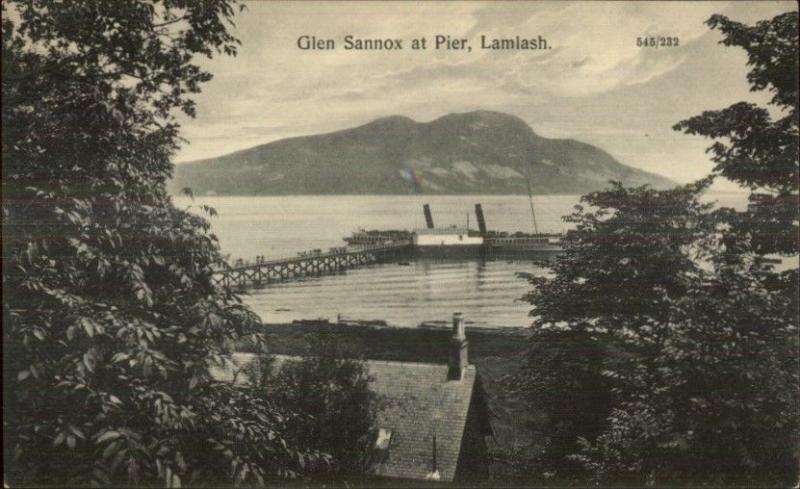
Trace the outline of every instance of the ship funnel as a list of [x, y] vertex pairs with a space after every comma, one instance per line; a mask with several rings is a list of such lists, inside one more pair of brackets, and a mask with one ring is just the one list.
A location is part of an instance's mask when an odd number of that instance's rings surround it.
[[480, 234], [485, 236], [487, 233], [487, 229], [481, 204], [475, 204], [475, 211], [479, 228]]
[[424, 204], [423, 208], [425, 216], [427, 228], [429, 229], [433, 229], [434, 228], [434, 224], [431, 211], [429, 204]]

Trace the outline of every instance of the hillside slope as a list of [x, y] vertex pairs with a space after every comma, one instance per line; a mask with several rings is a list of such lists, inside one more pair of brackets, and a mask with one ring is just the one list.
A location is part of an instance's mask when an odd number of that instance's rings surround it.
[[195, 194], [246, 195], [317, 194], [402, 194], [422, 192], [436, 194], [526, 194], [526, 172], [535, 194], [582, 193], [603, 188], [612, 179], [633, 185], [650, 184], [661, 189], [675, 184], [666, 178], [623, 165], [601, 149], [570, 139], [549, 139], [538, 136], [522, 119], [504, 113], [479, 111], [444, 116], [428, 123], [419, 123], [402, 116], [385, 117], [355, 128], [324, 134], [285, 139], [218, 157], [177, 165], [172, 190], [190, 186]]

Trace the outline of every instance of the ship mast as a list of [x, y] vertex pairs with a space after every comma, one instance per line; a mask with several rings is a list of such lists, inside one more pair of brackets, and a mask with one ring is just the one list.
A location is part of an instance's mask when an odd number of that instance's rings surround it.
[[532, 198], [532, 190], [530, 180], [530, 170], [528, 165], [525, 165], [526, 179], [527, 188], [532, 218], [532, 222], [533, 226], [534, 234], [538, 234], [538, 228], [535, 214], [534, 205]]

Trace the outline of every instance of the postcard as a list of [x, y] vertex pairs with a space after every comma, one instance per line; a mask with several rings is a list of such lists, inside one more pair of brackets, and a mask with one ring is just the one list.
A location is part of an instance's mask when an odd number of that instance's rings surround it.
[[3, 291], [4, 481], [7, 487], [556, 487], [792, 487], [800, 477], [800, 341], [798, 309], [798, 13], [795, 1], [569, 1], [342, 1], [10, 0], [3, 3]]

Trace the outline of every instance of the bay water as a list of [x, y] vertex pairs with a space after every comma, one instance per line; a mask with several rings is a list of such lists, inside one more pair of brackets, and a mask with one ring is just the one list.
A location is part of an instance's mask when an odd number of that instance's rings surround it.
[[[468, 325], [487, 327], [524, 327], [530, 324], [531, 306], [521, 298], [532, 288], [518, 273], [546, 274], [531, 260], [414, 260], [407, 264], [391, 263], [368, 266], [333, 275], [301, 278], [248, 290], [242, 298], [266, 323], [286, 323], [301, 319], [384, 321], [391, 326], [414, 327], [426, 322], [447, 322], [454, 311], [463, 312]], [[175, 197], [176, 206], [199, 212], [200, 206], [207, 205], [216, 209], [218, 216], [210, 218], [213, 232], [218, 236], [222, 250], [232, 260], [292, 256], [301, 251], [344, 246], [342, 238], [359, 229], [415, 229], [425, 227], [422, 204], [430, 204], [435, 225], [439, 227], [454, 225], [476, 229], [474, 205], [481, 202], [489, 230], [532, 232], [533, 226], [528, 196], [285, 196], [251, 197], [207, 196], [194, 198]], [[547, 195], [533, 198], [539, 232], [563, 232], [566, 228], [561, 216], [571, 213], [580, 197], [575, 195]], [[742, 208], [746, 203], [746, 193], [719, 193], [706, 196], [722, 205]]]

